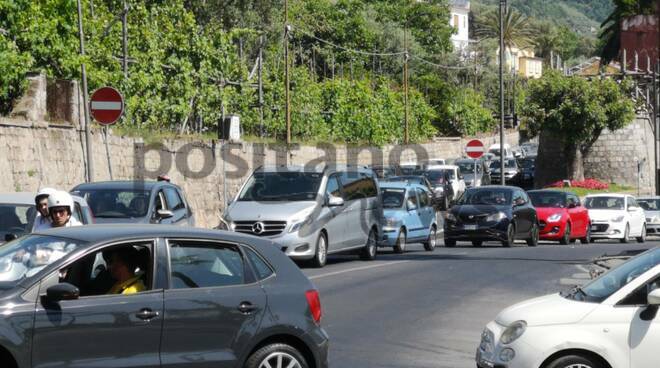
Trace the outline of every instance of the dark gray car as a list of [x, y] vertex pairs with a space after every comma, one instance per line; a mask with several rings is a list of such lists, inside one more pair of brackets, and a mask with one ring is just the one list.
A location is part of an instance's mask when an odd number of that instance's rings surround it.
[[85, 198], [89, 204], [94, 214], [97, 223], [101, 224], [116, 223], [128, 223], [147, 224], [151, 223], [195, 226], [195, 219], [192, 211], [181, 188], [171, 183], [164, 181], [109, 181], [80, 184], [71, 190], [72, 194]]
[[[327, 368], [328, 337], [320, 325], [321, 307], [318, 292], [292, 261], [268, 240], [242, 234], [173, 226], [145, 225], [93, 225], [58, 229], [27, 235], [0, 248], [0, 275], [8, 275], [0, 283], [0, 360], [2, 368], [53, 367], [142, 367], [257, 368], [266, 367]], [[117, 288], [120, 266], [126, 264], [132, 279]], [[129, 283], [136, 293], [123, 293]]]

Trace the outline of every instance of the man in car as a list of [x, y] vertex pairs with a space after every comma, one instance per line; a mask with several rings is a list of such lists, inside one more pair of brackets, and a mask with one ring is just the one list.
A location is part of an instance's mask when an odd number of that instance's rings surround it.
[[32, 231], [36, 231], [48, 229], [51, 227], [51, 221], [48, 208], [48, 196], [56, 192], [56, 190], [51, 188], [42, 188], [35, 197], [35, 205], [37, 210], [37, 214], [35, 218], [33, 227]]
[[111, 252], [109, 259], [110, 261], [108, 265], [110, 273], [116, 281], [108, 293], [111, 294], [131, 294], [140, 292], [145, 290], [146, 288], [141, 278], [143, 272], [135, 273], [138, 265], [139, 254], [135, 248], [131, 247], [124, 247]]
[[51, 221], [50, 226], [45, 228], [55, 228], [64, 227], [81, 226], [82, 224], [72, 216], [74, 208], [74, 203], [73, 199], [69, 193], [62, 191], [56, 191], [56, 192], [48, 196], [48, 209]]

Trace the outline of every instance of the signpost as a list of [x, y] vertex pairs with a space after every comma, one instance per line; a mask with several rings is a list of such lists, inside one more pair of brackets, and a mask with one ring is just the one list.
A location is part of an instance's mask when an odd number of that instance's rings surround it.
[[122, 95], [115, 89], [111, 87], [101, 87], [92, 94], [90, 101], [90, 112], [93, 117], [98, 123], [104, 127], [105, 143], [110, 180], [113, 180], [113, 176], [108, 141], [108, 134], [107, 127], [116, 123], [122, 115], [124, 110], [124, 103]]
[[479, 140], [475, 139], [468, 142], [465, 149], [466, 153], [470, 158], [474, 159], [474, 168], [472, 186], [476, 188], [477, 168], [477, 160], [482, 157], [484, 153], [484, 148], [485, 150], [483, 143]]

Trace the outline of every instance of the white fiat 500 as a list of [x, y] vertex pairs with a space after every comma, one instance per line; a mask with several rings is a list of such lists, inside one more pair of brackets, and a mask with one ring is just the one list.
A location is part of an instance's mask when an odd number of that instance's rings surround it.
[[638, 204], [636, 200], [633, 196], [622, 194], [599, 194], [586, 196], [584, 203], [588, 210], [591, 221], [591, 235], [592, 239], [618, 239], [623, 243], [629, 242], [630, 238], [635, 237], [639, 243], [644, 243], [646, 236], [646, 219], [644, 211]]
[[484, 330], [476, 358], [478, 367], [487, 368], [660, 368], [660, 315], [658, 311], [660, 304], [660, 248], [655, 248], [644, 253], [615, 268], [581, 288], [577, 287], [568, 292], [532, 299], [510, 307], [501, 312]]

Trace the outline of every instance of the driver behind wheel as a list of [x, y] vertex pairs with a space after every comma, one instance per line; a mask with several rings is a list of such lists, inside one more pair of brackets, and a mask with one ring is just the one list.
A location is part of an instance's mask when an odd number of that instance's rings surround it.
[[146, 288], [141, 278], [142, 272], [135, 273], [139, 263], [139, 255], [137, 250], [132, 247], [123, 247], [112, 252], [109, 258], [109, 271], [116, 282], [108, 292], [110, 294], [131, 294], [144, 291]]

